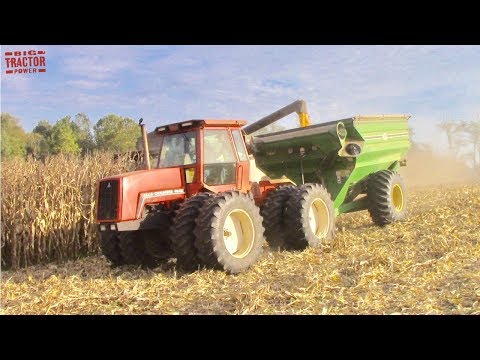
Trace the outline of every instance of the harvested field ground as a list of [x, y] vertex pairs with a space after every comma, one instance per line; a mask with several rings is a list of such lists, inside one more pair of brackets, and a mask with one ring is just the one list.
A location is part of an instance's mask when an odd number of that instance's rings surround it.
[[381, 228], [373, 225], [366, 211], [338, 217], [336, 243], [330, 248], [306, 250], [302, 252], [274, 252], [267, 249], [262, 259], [247, 272], [234, 276], [219, 271], [201, 270], [191, 274], [177, 273], [173, 262], [150, 272], [126, 267], [111, 269], [104, 258], [98, 256], [58, 265], [33, 266], [22, 270], [2, 272], [1, 287], [1, 314], [393, 314], [480, 314], [480, 185], [455, 185], [410, 190], [409, 215], [406, 221]]

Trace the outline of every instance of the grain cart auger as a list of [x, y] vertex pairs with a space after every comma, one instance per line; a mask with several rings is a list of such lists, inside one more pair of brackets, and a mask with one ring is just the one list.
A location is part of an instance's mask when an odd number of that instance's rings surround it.
[[[256, 262], [261, 254], [265, 238], [272, 248], [302, 249], [308, 246], [316, 247], [333, 240], [335, 229], [335, 217], [342, 213], [368, 209], [375, 223], [382, 225], [401, 219], [405, 216], [406, 202], [405, 186], [397, 172], [409, 148], [408, 115], [359, 116], [317, 125], [310, 125], [305, 102], [299, 100], [242, 129], [246, 122], [242, 120], [191, 120], [158, 127], [147, 136], [145, 126], [141, 125], [145, 155], [146, 169], [103, 178], [98, 184], [97, 219], [103, 253], [113, 265], [130, 264], [153, 266], [171, 257], [176, 257], [178, 267], [191, 270], [204, 266], [223, 269], [231, 273], [243, 271]], [[255, 136], [254, 132], [293, 112], [299, 114], [300, 128]], [[153, 157], [152, 165], [147, 163]]]

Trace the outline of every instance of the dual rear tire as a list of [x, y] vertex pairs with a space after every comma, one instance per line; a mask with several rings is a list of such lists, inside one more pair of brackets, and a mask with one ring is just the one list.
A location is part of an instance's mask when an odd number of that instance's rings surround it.
[[223, 269], [230, 273], [238, 273], [248, 268], [256, 262], [262, 253], [264, 241], [264, 230], [258, 208], [252, 199], [245, 194], [234, 191], [217, 194], [203, 193], [190, 198], [184, 202], [178, 211], [172, 226], [172, 245], [177, 261], [177, 266], [186, 271], [191, 271], [205, 266], [210, 268]]
[[264, 230], [259, 209], [248, 195], [234, 191], [216, 194], [207, 204], [196, 221], [196, 226], [194, 231], [195, 237], [194, 245], [197, 250], [198, 259], [206, 266], [212, 268], [222, 269], [230, 273], [238, 273], [245, 270], [257, 262], [263, 251], [264, 237]]
[[333, 203], [329, 194], [325, 188], [318, 184], [306, 184], [298, 187], [292, 186], [284, 186], [272, 191], [269, 195], [262, 209], [263, 221], [267, 241], [272, 248], [302, 250], [308, 246], [315, 247], [330, 243], [333, 239], [335, 235], [335, 213]]
[[308, 246], [316, 248], [331, 243], [335, 235], [335, 214], [334, 205], [330, 195], [324, 187], [318, 184], [306, 184], [299, 187], [290, 197], [286, 205], [285, 218], [285, 223], [288, 225], [286, 241], [290, 248], [302, 250]]

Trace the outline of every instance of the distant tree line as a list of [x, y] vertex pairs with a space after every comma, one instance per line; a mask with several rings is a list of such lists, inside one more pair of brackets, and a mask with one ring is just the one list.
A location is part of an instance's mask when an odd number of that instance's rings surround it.
[[49, 155], [60, 154], [72, 154], [76, 155], [85, 154], [94, 150], [110, 150], [116, 152], [125, 152], [133, 150], [140, 135], [140, 131], [137, 122], [131, 118], [110, 114], [98, 120], [94, 127], [86, 114], [82, 113], [76, 114], [73, 119], [68, 115], [58, 120], [53, 124], [46, 120], [40, 120], [31, 132], [25, 132], [17, 118], [7, 113], [1, 113], [1, 158], [10, 158], [18, 156], [24, 157], [28, 155], [41, 159]]
[[[109, 150], [119, 153], [135, 150], [137, 141], [140, 135], [137, 122], [131, 118], [110, 114], [100, 119], [93, 126], [87, 115], [83, 113], [76, 114], [73, 119], [68, 115], [58, 120], [53, 124], [46, 120], [40, 120], [31, 132], [25, 132], [17, 118], [7, 113], [1, 113], [1, 158], [8, 158], [30, 154], [35, 157], [41, 159], [48, 155], [61, 154], [85, 154], [94, 150]], [[480, 168], [480, 117], [478, 120], [466, 121], [443, 121], [438, 126], [446, 135], [450, 152], [456, 157], [463, 160], [470, 161], [475, 169]], [[259, 135], [263, 132], [281, 131], [285, 128], [277, 124], [273, 124], [255, 134]]]
[[457, 158], [471, 162], [474, 169], [480, 169], [480, 117], [478, 120], [466, 121], [442, 121], [438, 126], [439, 129], [443, 131], [446, 135], [450, 152]]

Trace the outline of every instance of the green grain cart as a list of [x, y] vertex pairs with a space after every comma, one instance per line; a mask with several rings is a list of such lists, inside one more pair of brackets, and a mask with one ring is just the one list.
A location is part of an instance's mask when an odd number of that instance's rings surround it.
[[[250, 139], [250, 147], [256, 161], [256, 166], [271, 178], [290, 178], [295, 185], [280, 187], [268, 197], [262, 209], [267, 241], [272, 245], [288, 248], [303, 248], [308, 245], [317, 246], [321, 243], [327, 243], [333, 239], [335, 227], [333, 223], [335, 216], [345, 213], [367, 209], [375, 223], [381, 226], [404, 218], [406, 211], [406, 190], [404, 182], [398, 172], [399, 167], [407, 165], [405, 158], [410, 146], [408, 122], [409, 115], [359, 115], [354, 117], [262, 135], [254, 136]], [[298, 114], [306, 113], [306, 104], [300, 100], [246, 128], [243, 130], [249, 134], [289, 114], [295, 107]], [[309, 231], [309, 227], [318, 229], [317, 233]], [[315, 206], [315, 197], [321, 200]], [[310, 209], [302, 212], [301, 206]], [[299, 192], [299, 186], [304, 189]]]

